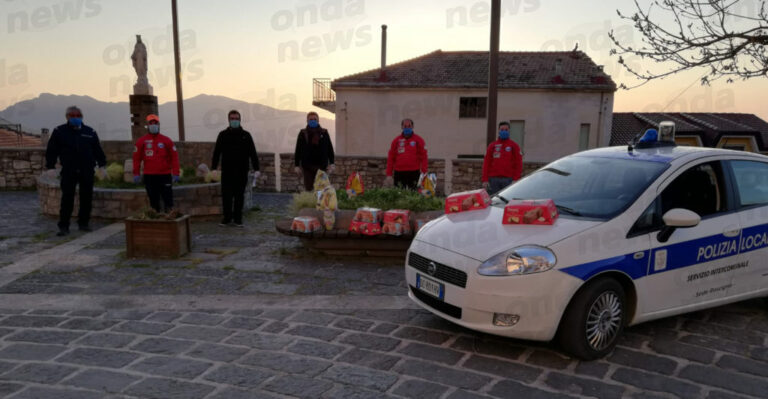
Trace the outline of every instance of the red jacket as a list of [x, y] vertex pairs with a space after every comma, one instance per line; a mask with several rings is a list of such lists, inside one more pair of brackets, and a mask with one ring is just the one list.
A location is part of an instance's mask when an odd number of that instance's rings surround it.
[[148, 133], [137, 140], [133, 154], [133, 175], [138, 177], [142, 160], [144, 163], [144, 169], [143, 171], [145, 175], [164, 175], [171, 174], [175, 176], [179, 176], [179, 165], [178, 154], [175, 146], [171, 139], [161, 134], [150, 134]]
[[388, 154], [387, 167], [386, 176], [392, 176], [394, 171], [412, 171], [419, 170], [423, 173], [427, 173], [428, 161], [427, 151], [424, 140], [415, 133], [408, 139], [402, 134], [396, 137], [392, 142]]
[[519, 147], [514, 141], [509, 139], [505, 140], [497, 139], [488, 146], [487, 151], [484, 158], [481, 182], [487, 182], [490, 177], [499, 177], [512, 178], [516, 180], [520, 179], [522, 168], [522, 154]]

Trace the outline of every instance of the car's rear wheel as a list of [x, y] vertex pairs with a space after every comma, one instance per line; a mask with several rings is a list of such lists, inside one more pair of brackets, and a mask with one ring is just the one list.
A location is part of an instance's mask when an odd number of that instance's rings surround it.
[[557, 340], [564, 350], [578, 358], [585, 360], [592, 360], [605, 356], [613, 350], [624, 326], [626, 314], [626, 304], [624, 288], [616, 281], [609, 278], [604, 278], [590, 283], [578, 292], [567, 308], [560, 324], [557, 336]]

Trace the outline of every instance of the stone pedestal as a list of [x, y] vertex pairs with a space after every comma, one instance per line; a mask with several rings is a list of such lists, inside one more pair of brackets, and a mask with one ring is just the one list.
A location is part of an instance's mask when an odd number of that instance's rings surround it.
[[147, 115], [152, 114], [158, 115], [158, 101], [156, 96], [143, 94], [135, 94], [129, 96], [129, 100], [131, 117], [131, 141], [135, 143], [137, 140], [147, 132], [145, 128]]

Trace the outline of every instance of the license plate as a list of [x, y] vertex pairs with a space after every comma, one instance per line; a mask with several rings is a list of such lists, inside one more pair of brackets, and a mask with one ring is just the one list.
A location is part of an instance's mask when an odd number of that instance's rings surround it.
[[442, 300], [444, 299], [444, 285], [434, 280], [424, 277], [417, 273], [417, 277], [416, 284], [419, 289], [429, 294]]

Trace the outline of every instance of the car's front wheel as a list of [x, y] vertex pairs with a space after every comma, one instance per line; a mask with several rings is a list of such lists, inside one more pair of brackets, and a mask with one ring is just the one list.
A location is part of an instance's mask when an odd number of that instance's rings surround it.
[[558, 341], [564, 350], [583, 360], [593, 360], [607, 355], [615, 346], [618, 338], [623, 330], [626, 314], [626, 305], [624, 289], [616, 280], [608, 278], [604, 278], [590, 283], [578, 292], [567, 308], [560, 324], [557, 336]]

